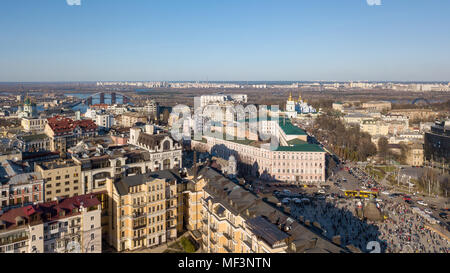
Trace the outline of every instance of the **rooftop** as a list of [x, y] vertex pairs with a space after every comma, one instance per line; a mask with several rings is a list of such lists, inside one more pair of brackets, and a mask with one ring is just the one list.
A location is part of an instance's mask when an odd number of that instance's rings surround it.
[[279, 125], [286, 135], [307, 135], [305, 131], [296, 126], [293, 125], [289, 119], [283, 118], [279, 120]]
[[169, 170], [161, 170], [163, 171], [158, 171], [144, 174], [140, 174], [132, 176], [128, 176], [123, 178], [118, 181], [114, 182], [116, 189], [120, 195], [127, 195], [129, 192], [129, 188], [135, 186], [144, 184], [148, 182], [151, 182], [157, 179], [162, 179], [168, 182], [171, 181], [179, 181], [182, 179], [178, 175], [173, 172]]

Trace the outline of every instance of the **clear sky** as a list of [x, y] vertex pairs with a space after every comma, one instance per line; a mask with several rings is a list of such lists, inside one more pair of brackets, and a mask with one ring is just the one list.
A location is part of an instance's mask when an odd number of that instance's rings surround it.
[[65, 0], [0, 0], [0, 81], [76, 81], [119, 80], [251, 80], [361, 80], [450, 81], [450, 0], [381, 0], [381, 5], [368, 5], [367, 0], [82, 0], [80, 6], [69, 6]]

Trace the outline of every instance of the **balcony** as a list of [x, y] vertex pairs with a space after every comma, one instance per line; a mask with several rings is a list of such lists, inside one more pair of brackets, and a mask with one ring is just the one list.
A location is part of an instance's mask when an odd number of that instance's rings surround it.
[[145, 217], [148, 215], [145, 213], [133, 213], [132, 216], [134, 218], [138, 218]]
[[233, 240], [232, 236], [227, 232], [226, 232], [222, 234], [224, 235], [223, 236], [228, 240]]
[[252, 248], [252, 241], [246, 239], [243, 241], [245, 245], [246, 244], [251, 250]]
[[217, 232], [218, 230], [218, 228], [217, 227], [212, 225], [211, 227], [210, 225], [210, 230], [213, 232]]
[[210, 240], [211, 243], [213, 244], [217, 244], [218, 241], [217, 240], [215, 237], [211, 237]]
[[228, 253], [232, 253], [235, 252], [231, 249], [233, 248], [227, 245], [224, 245], [223, 247]]
[[146, 203], [142, 202], [144, 203], [140, 203], [134, 204], [132, 206], [133, 208], [137, 208], [146, 206]]

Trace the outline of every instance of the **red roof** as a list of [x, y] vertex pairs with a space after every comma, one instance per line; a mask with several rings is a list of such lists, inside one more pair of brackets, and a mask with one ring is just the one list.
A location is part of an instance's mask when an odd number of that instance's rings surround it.
[[[82, 195], [64, 199], [59, 202], [55, 201], [11, 209], [0, 216], [0, 221], [7, 225], [7, 228], [16, 228], [16, 218], [19, 217], [26, 219], [29, 224], [31, 216], [36, 215], [38, 216], [35, 221], [49, 222], [79, 214], [79, 210], [81, 206], [86, 208], [100, 205], [100, 201], [97, 199], [96, 194], [85, 194], [87, 195]], [[65, 212], [64, 216], [60, 215], [61, 210]]]
[[80, 120], [74, 121], [71, 119], [66, 117], [60, 116], [56, 116], [54, 117], [48, 118], [48, 124], [54, 132], [55, 133], [73, 132], [75, 128], [79, 127], [83, 130], [93, 130], [97, 129], [97, 126], [94, 121], [90, 120]]

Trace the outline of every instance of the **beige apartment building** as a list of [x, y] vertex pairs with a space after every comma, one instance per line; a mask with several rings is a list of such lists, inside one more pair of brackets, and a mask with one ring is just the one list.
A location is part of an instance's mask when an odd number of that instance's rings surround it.
[[370, 120], [363, 120], [360, 125], [360, 127], [361, 131], [366, 132], [372, 136], [378, 135], [387, 136], [389, 132], [389, 125], [384, 123], [380, 121]]
[[107, 190], [109, 199], [108, 212], [110, 219], [109, 234], [108, 243], [118, 251], [125, 251], [157, 246], [177, 238], [178, 216], [178, 202], [177, 185], [180, 181], [179, 177], [171, 171], [164, 170], [155, 172], [125, 177], [116, 180], [112, 179], [107, 179]]
[[147, 116], [137, 112], [128, 112], [123, 114], [122, 113], [120, 120], [120, 125], [124, 127], [131, 127], [135, 126], [135, 124], [139, 122], [146, 123], [147, 123]]
[[40, 163], [35, 165], [35, 171], [40, 173], [45, 182], [45, 190], [44, 194], [46, 202], [52, 201], [58, 198], [67, 198], [83, 194], [80, 181], [81, 173], [81, 166], [76, 164], [73, 160], [56, 160], [48, 162]]
[[228, 179], [209, 167], [204, 167], [194, 180], [198, 181], [205, 180], [201, 199], [202, 205], [200, 231], [202, 238], [201, 243], [203, 251], [209, 253], [280, 253], [297, 252], [308, 253], [313, 252], [330, 253], [347, 252], [343, 248], [323, 238], [295, 220], [281, 210], [269, 204], [240, 185]]
[[413, 143], [409, 148], [407, 154], [406, 162], [408, 165], [415, 166], [423, 166], [424, 164], [424, 151], [423, 144], [419, 143]]

